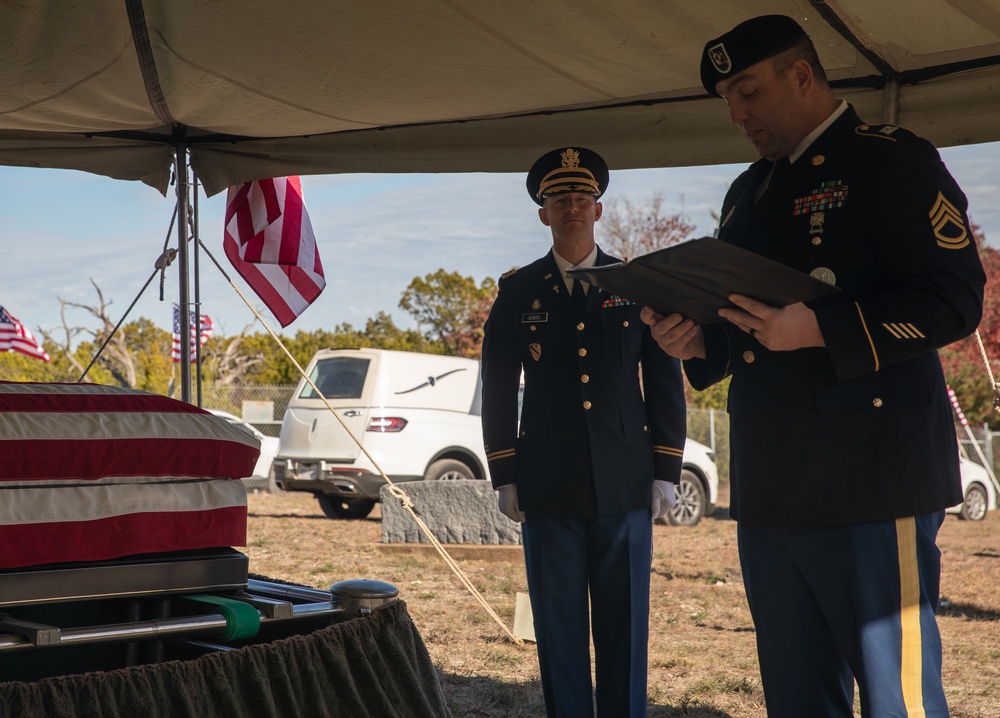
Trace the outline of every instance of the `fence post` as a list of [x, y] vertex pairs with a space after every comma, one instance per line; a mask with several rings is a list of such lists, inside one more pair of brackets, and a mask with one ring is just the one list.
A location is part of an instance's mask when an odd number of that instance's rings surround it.
[[993, 448], [992, 433], [988, 423], [984, 422], [983, 427], [984, 447], [986, 458], [991, 469], [994, 467], [994, 455]]
[[717, 451], [716, 450], [715, 419], [715, 410], [710, 408], [709, 413], [709, 422], [710, 442], [710, 446], [713, 452]]

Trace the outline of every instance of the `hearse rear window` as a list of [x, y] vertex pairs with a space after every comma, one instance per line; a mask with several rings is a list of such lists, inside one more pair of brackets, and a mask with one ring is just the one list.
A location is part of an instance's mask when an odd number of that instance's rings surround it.
[[[369, 358], [341, 357], [335, 357], [318, 361], [310, 375], [312, 381], [327, 399], [360, 399], [370, 362]], [[306, 383], [299, 398], [307, 399], [319, 397], [310, 385]]]

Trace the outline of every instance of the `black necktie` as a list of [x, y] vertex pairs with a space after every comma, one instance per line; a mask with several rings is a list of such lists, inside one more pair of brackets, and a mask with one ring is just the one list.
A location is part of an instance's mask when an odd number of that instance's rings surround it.
[[771, 169], [757, 188], [754, 201], [756, 203], [767, 190], [770, 187], [778, 182], [784, 173], [790, 166], [787, 159], [783, 158], [774, 162]]
[[586, 300], [586, 294], [584, 290], [582, 281], [578, 279], [574, 278], [571, 296], [577, 309], [578, 314], [582, 313], [584, 309]]

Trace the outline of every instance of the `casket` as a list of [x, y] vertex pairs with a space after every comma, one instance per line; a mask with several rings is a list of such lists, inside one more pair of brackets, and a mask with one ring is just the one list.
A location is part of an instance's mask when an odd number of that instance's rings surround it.
[[0, 551], [0, 570], [57, 563], [101, 561], [133, 555], [246, 545], [246, 489], [240, 478], [251, 474], [259, 452], [259, 441], [239, 428], [192, 405], [163, 396], [126, 388], [89, 384], [25, 383], [0, 382]]

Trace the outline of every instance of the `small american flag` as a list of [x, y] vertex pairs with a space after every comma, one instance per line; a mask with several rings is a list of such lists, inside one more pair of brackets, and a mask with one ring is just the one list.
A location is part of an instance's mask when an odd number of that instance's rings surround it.
[[[174, 304], [172, 348], [172, 361], [178, 364], [181, 360], [181, 346], [180, 311], [178, 306]], [[196, 316], [191, 314], [190, 319], [191, 324], [190, 331], [190, 363], [196, 363], [196, 353], [199, 340], [199, 333], [196, 324]], [[206, 315], [201, 315], [200, 346], [204, 346], [212, 334], [214, 326], [212, 320]]]
[[51, 361], [49, 356], [40, 343], [36, 340], [28, 329], [22, 325], [20, 321], [12, 315], [8, 313], [6, 309], [0, 306], [0, 351], [11, 352], [15, 351], [47, 362]]

